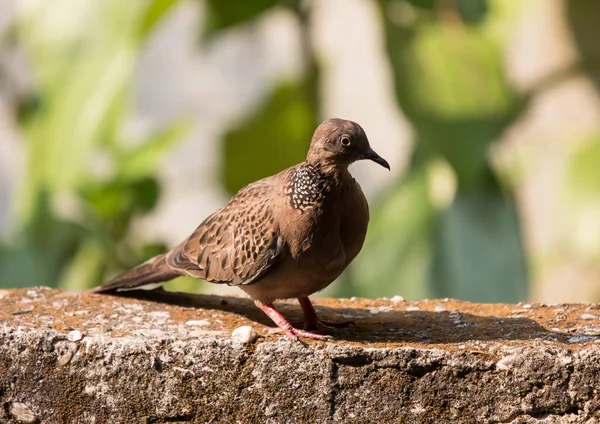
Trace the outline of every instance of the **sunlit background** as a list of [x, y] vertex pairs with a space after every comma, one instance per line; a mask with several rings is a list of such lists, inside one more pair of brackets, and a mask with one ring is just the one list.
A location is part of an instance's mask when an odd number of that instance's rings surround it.
[[[320, 295], [377, 297], [401, 295], [406, 298], [451, 297], [484, 302], [548, 301], [600, 301], [600, 3], [596, 0], [171, 0], [0, 0], [0, 287], [51, 286], [79, 290], [89, 288], [180, 242], [207, 216], [245, 184], [303, 160], [315, 126], [329, 116], [355, 120], [364, 127], [374, 148], [392, 164], [391, 173], [371, 163], [354, 164], [351, 169], [369, 198], [372, 217], [365, 248], [345, 274]], [[231, 289], [183, 278], [168, 284], [170, 289], [220, 293]]]

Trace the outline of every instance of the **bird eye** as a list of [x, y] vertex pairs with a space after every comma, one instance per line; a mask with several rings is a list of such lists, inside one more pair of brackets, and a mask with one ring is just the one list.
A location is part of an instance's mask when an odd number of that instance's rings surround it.
[[351, 142], [348, 136], [342, 136], [339, 141], [342, 146], [346, 147], [350, 146]]

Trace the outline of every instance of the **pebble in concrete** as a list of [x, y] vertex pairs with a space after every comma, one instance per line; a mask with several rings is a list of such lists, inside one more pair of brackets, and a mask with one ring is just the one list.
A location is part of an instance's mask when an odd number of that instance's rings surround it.
[[77, 330], [73, 330], [68, 333], [67, 338], [69, 341], [74, 342], [82, 340], [83, 337], [83, 333], [81, 331]]
[[254, 328], [250, 326], [241, 326], [232, 331], [232, 339], [241, 343], [245, 344], [249, 344], [255, 342], [258, 337], [258, 335]]
[[10, 413], [17, 422], [22, 423], [34, 423], [38, 421], [35, 415], [27, 405], [23, 403], [17, 402], [13, 402], [10, 407]]
[[185, 323], [186, 326], [196, 327], [200, 327], [204, 328], [209, 327], [211, 326], [210, 322], [206, 320], [190, 320], [186, 322]]

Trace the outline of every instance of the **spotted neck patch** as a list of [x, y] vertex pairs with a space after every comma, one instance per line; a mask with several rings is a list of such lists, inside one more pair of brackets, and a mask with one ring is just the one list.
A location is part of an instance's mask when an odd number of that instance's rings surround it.
[[331, 189], [331, 179], [319, 171], [315, 166], [305, 163], [295, 168], [289, 177], [285, 187], [285, 194], [288, 196], [291, 207], [296, 210], [304, 211], [312, 208], [322, 202], [326, 194]]

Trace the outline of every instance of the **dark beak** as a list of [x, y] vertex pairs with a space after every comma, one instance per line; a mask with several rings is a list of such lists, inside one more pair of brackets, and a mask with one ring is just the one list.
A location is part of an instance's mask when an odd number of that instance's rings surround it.
[[370, 147], [365, 153], [365, 158], [371, 160], [380, 165], [390, 170], [390, 166], [387, 161], [380, 156], [373, 150]]

